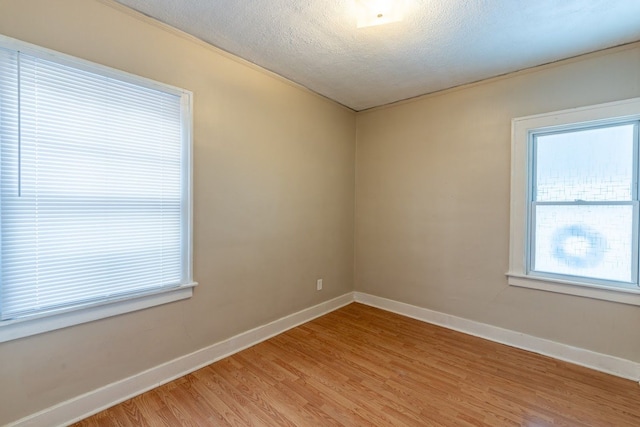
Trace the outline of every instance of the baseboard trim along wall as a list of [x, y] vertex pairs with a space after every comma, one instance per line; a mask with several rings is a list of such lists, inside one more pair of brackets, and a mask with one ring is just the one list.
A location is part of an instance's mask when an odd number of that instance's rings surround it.
[[36, 427], [65, 426], [78, 421], [147, 391], [169, 382], [268, 339], [309, 321], [340, 308], [353, 302], [353, 292], [338, 297], [292, 314], [240, 334], [223, 341], [170, 361], [140, 373], [87, 393], [11, 423], [8, 427]]
[[360, 292], [352, 292], [284, 317], [189, 354], [69, 400], [26, 417], [8, 425], [8, 427], [35, 427], [64, 426], [85, 418], [103, 410], [245, 349], [302, 324], [347, 305], [354, 301], [425, 322], [572, 363], [617, 376], [636, 381], [640, 380], [640, 363], [567, 345], [420, 307]]
[[576, 347], [494, 326], [404, 303], [364, 293], [354, 292], [354, 301], [429, 323], [492, 341], [554, 358], [620, 377], [636, 381], [640, 381], [640, 363]]

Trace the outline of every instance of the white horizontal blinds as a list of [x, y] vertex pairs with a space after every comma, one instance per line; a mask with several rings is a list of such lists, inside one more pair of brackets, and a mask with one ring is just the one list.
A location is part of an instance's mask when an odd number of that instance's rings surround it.
[[[17, 52], [0, 48], [0, 196], [12, 192], [17, 195], [19, 187], [18, 182], [19, 147], [18, 92], [18, 57]], [[0, 197], [0, 225], [10, 223], [8, 213], [4, 208], [4, 197]], [[2, 244], [5, 238], [4, 233], [0, 233], [0, 244], [1, 248], [0, 259], [0, 272], [5, 271], [5, 250]], [[2, 314], [5, 298], [3, 294], [7, 284], [0, 280], [0, 315]]]
[[112, 299], [161, 288], [179, 286], [183, 280], [181, 167], [182, 145], [180, 96], [129, 83], [20, 53], [19, 62], [20, 139], [11, 136], [2, 143], [2, 298], [0, 307], [2, 319], [9, 319], [53, 309]]

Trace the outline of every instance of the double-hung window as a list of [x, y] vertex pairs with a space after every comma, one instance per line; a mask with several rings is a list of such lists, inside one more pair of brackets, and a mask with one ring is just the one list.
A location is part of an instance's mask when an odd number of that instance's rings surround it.
[[190, 129], [191, 96], [189, 92], [6, 38], [0, 39], [0, 341], [7, 340], [189, 297], [192, 292], [191, 253]]
[[512, 141], [511, 241], [509, 284], [640, 305], [639, 267], [639, 191], [638, 186], [640, 131], [640, 98], [614, 103], [514, 119]]

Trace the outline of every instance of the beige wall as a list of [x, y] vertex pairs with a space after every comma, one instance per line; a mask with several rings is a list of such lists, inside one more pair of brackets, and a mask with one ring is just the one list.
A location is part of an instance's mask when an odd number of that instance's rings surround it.
[[[353, 290], [355, 114], [345, 108], [194, 41], [124, 12], [120, 7], [90, 0], [0, 0], [0, 33], [52, 49], [191, 90], [194, 94], [194, 278], [200, 283], [192, 299], [40, 335], [0, 344], [0, 425], [217, 342], [257, 326]], [[324, 278], [324, 291], [316, 292], [316, 278]]]
[[512, 118], [640, 96], [640, 44], [621, 49], [616, 49], [421, 98], [410, 102], [359, 114], [357, 118], [356, 203], [356, 290], [639, 362], [640, 358], [640, 307], [507, 286], [509, 225], [510, 157], [510, 122]]

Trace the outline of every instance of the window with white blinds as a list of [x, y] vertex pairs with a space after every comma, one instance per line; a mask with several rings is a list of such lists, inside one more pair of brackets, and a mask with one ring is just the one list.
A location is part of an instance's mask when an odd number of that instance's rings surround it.
[[0, 326], [21, 320], [152, 295], [193, 286], [190, 263], [190, 93], [82, 61], [33, 49], [20, 49], [0, 45]]

